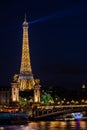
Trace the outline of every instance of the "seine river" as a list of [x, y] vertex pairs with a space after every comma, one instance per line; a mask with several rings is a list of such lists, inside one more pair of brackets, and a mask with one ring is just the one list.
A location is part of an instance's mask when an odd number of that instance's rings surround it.
[[27, 125], [16, 125], [18, 126], [13, 125], [7, 126], [9, 125], [1, 126], [0, 125], [0, 130], [87, 130], [87, 121], [67, 121], [69, 122], [63, 121], [40, 121], [38, 122], [29, 122], [29, 124]]

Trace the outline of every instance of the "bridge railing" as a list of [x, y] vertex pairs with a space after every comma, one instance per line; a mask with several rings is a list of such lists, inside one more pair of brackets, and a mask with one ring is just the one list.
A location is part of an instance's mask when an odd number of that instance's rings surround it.
[[69, 107], [67, 108], [76, 107], [87, 107], [87, 105], [59, 105], [57, 106], [39, 106], [38, 109], [47, 109], [60, 108], [66, 108]]

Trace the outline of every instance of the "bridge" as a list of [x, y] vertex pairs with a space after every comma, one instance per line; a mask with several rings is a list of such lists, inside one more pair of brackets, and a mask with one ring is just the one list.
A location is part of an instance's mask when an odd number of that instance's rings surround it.
[[59, 106], [49, 106], [45, 107], [47, 106], [37, 107], [39, 108], [35, 109], [34, 114], [34, 119], [37, 120], [41, 119], [39, 120], [44, 119], [54, 117], [66, 114], [71, 113], [85, 111], [87, 111], [87, 105], [63, 105]]

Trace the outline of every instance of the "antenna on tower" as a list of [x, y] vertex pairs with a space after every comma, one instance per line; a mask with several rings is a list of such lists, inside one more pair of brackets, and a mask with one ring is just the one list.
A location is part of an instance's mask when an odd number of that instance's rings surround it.
[[25, 14], [24, 21], [26, 21], [26, 12]]

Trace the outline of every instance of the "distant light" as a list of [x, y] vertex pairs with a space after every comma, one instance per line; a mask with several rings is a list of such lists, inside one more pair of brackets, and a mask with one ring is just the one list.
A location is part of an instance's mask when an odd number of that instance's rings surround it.
[[84, 99], [82, 99], [81, 102], [84, 102]]
[[84, 83], [82, 86], [82, 89], [85, 89], [86, 88]]
[[0, 130], [5, 130], [4, 127], [0, 127]]
[[75, 119], [81, 119], [83, 116], [83, 114], [79, 112], [75, 112], [77, 113], [72, 113], [72, 117]]

